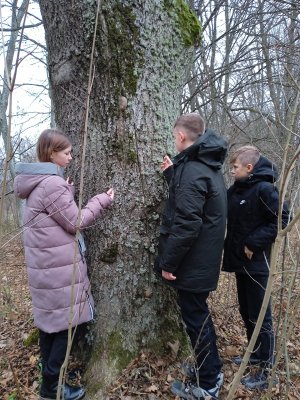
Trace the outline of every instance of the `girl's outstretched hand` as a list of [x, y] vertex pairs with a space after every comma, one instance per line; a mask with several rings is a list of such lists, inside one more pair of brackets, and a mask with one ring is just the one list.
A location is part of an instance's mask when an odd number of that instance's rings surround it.
[[113, 200], [114, 198], [115, 193], [113, 188], [111, 188], [106, 192], [109, 197]]
[[70, 185], [74, 185], [74, 183], [75, 182], [71, 181], [70, 177], [67, 177], [66, 182], [66, 183]]

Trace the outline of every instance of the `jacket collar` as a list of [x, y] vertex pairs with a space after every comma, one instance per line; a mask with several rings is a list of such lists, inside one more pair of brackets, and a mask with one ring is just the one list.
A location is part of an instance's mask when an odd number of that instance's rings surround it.
[[16, 176], [17, 175], [21, 174], [28, 175], [58, 175], [62, 177], [63, 177], [63, 175], [64, 169], [53, 163], [49, 162], [38, 162], [34, 163], [17, 163], [15, 169]]

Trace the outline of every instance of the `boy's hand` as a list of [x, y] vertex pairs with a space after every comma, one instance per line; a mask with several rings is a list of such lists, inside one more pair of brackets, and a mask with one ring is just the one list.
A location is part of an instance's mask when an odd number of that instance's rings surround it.
[[162, 277], [167, 280], [175, 280], [176, 278], [172, 273], [162, 270]]
[[252, 256], [253, 256], [253, 252], [249, 249], [247, 248], [249, 247], [245, 246], [244, 249], [245, 254], [248, 259], [251, 260]]
[[173, 166], [173, 164], [170, 158], [168, 157], [170, 156], [165, 155], [163, 159], [163, 161], [160, 166], [161, 170], [163, 171], [170, 167], [172, 164]]

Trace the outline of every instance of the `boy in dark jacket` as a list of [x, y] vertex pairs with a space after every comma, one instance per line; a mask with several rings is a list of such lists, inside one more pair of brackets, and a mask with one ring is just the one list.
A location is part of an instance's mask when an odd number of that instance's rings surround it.
[[176, 148], [179, 153], [172, 162], [166, 155], [162, 164], [162, 169], [169, 184], [169, 196], [162, 218], [158, 256], [156, 262], [155, 269], [164, 278], [165, 282], [178, 290], [181, 313], [196, 356], [196, 369], [189, 365], [184, 365], [184, 372], [193, 379], [187, 384], [176, 380], [171, 387], [173, 393], [183, 398], [194, 399], [201, 399], [207, 396], [217, 400], [220, 387], [223, 381], [222, 366], [216, 345], [216, 336], [213, 323], [206, 302], [210, 292], [216, 289], [219, 276], [222, 251], [224, 239], [227, 210], [226, 190], [221, 169], [226, 153], [227, 144], [225, 140], [209, 129], [205, 130], [205, 123], [198, 113], [184, 114], [176, 120], [174, 127], [174, 136]]
[[[251, 338], [261, 307], [268, 279], [271, 247], [277, 235], [279, 200], [278, 192], [275, 186], [277, 175], [276, 167], [266, 158], [260, 155], [258, 149], [252, 146], [243, 146], [235, 152], [230, 162], [232, 166], [231, 172], [236, 182], [228, 189], [228, 220], [224, 251], [223, 266], [223, 271], [235, 272], [236, 276], [239, 310], [245, 325], [248, 342]], [[274, 348], [274, 337], [271, 308], [269, 303], [264, 319], [254, 350], [250, 358], [250, 364], [260, 366], [257, 372], [244, 378], [241, 382], [249, 389], [261, 389], [267, 387], [268, 369], [272, 367]], [[283, 223], [287, 224], [288, 212], [286, 206], [283, 208]], [[240, 364], [242, 359], [240, 356], [234, 359], [235, 364]]]

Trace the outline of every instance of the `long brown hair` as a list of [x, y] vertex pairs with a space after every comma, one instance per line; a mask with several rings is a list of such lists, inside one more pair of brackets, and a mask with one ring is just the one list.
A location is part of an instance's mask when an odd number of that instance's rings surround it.
[[36, 148], [38, 160], [41, 162], [51, 162], [51, 153], [61, 151], [71, 146], [71, 142], [64, 134], [60, 129], [46, 129], [40, 134], [37, 144], [37, 150]]

